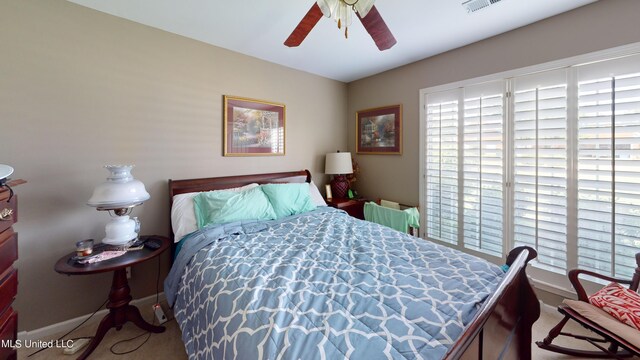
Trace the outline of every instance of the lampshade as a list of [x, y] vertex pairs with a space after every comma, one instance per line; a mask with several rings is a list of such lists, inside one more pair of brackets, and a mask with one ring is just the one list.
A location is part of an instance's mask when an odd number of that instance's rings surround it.
[[352, 165], [351, 156], [350, 152], [338, 152], [336, 153], [330, 153], [326, 155], [325, 168], [325, 174], [351, 174], [353, 171]]
[[143, 183], [133, 178], [131, 171], [134, 165], [108, 165], [104, 167], [111, 173], [106, 182], [100, 184], [95, 188], [92, 197], [88, 200], [88, 205], [96, 207], [99, 210], [105, 210], [112, 211], [116, 216], [112, 218], [105, 228], [106, 236], [101, 242], [112, 245], [120, 245], [124, 246], [133, 240], [138, 237], [139, 223], [127, 215], [132, 211], [133, 207], [141, 204], [151, 197], [146, 190]]
[[0, 182], [2, 182], [12, 174], [14, 170], [11, 166], [0, 164]]
[[125, 208], [140, 204], [150, 198], [149, 194], [146, 190], [142, 182], [133, 178], [131, 171], [134, 165], [108, 165], [104, 167], [111, 173], [106, 182], [104, 182], [96, 186], [92, 195], [88, 202], [89, 206], [97, 207], [100, 210], [108, 210]]

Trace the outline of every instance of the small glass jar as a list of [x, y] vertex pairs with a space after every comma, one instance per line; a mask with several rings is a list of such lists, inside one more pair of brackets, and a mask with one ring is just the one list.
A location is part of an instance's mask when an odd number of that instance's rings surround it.
[[76, 248], [77, 256], [88, 256], [92, 254], [93, 248], [93, 239], [86, 239], [88, 240], [84, 240], [76, 242]]

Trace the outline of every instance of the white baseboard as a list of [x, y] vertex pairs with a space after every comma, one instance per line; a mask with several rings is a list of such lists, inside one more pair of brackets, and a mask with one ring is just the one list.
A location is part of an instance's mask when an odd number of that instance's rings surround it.
[[[18, 332], [17, 336], [19, 340], [27, 341], [44, 340], [50, 340], [53, 335], [65, 333], [77, 326], [87, 319], [91, 314], [81, 316], [54, 324], [30, 331], [24, 331]], [[143, 309], [145, 306], [154, 304], [156, 300], [156, 294], [142, 298], [133, 300], [132, 299], [131, 304]], [[102, 309], [82, 326], [99, 322], [108, 313], [109, 309]], [[167, 300], [163, 291], [159, 295], [159, 301], [161, 302]]]
[[534, 288], [540, 289], [548, 292], [554, 294], [561, 296], [565, 298], [574, 299], [576, 298], [576, 294], [570, 289], [563, 288], [554, 284], [540, 280], [535, 278], [529, 277], [529, 279]]

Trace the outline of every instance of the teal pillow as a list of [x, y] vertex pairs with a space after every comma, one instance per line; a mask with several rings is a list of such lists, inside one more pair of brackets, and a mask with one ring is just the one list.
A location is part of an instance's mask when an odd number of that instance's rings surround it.
[[195, 196], [193, 200], [198, 228], [202, 228], [211, 224], [219, 224], [245, 220], [272, 220], [277, 218], [273, 208], [265, 194], [259, 187], [253, 189], [241, 192], [237, 192], [221, 190], [201, 193]]
[[308, 183], [288, 183], [284, 184], [266, 184], [260, 186], [268, 198], [273, 208], [278, 219], [287, 216], [299, 214], [315, 209], [316, 205], [312, 201], [310, 196], [309, 185]]

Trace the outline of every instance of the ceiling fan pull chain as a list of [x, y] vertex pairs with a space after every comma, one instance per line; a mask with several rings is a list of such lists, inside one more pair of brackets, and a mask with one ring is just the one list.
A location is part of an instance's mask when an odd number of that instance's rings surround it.
[[348, 27], [345, 27], [345, 39], [348, 39]]
[[341, 19], [338, 19], [338, 23], [336, 24], [338, 24], [338, 28], [341, 29]]

